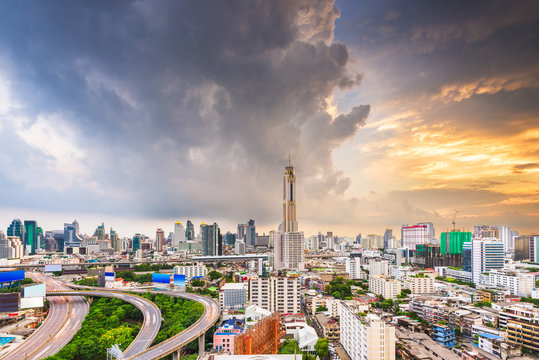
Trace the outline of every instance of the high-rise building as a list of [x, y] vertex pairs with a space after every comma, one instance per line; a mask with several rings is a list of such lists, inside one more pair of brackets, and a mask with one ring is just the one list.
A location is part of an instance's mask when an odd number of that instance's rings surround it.
[[440, 238], [441, 254], [444, 255], [449, 254], [453, 255], [458, 254], [462, 254], [463, 248], [463, 244], [466, 242], [471, 242], [472, 238], [472, 232], [451, 231], [449, 232], [442, 232]]
[[229, 245], [229, 247], [234, 247], [236, 240], [236, 234], [232, 233], [228, 231], [225, 235], [225, 240], [224, 238], [225, 244]]
[[483, 238], [494, 238], [499, 239], [499, 231], [497, 227], [494, 227], [486, 225], [475, 225], [474, 228], [473, 235], [474, 239]]
[[265, 277], [251, 278], [249, 282], [249, 299], [250, 305], [256, 305], [272, 312], [291, 313], [296, 313], [301, 312], [301, 302], [300, 281], [299, 277], [273, 276]]
[[395, 345], [395, 328], [381, 319], [376, 315], [371, 313], [364, 316], [360, 315], [352, 306], [341, 300], [339, 308], [340, 318], [340, 341], [349, 356], [353, 360], [395, 360], [396, 356]]
[[220, 230], [217, 224], [209, 225], [202, 223], [200, 229], [200, 236], [203, 249], [203, 255], [208, 256], [223, 255], [223, 250], [222, 235], [220, 234]]
[[134, 235], [132, 241], [132, 252], [136, 254], [137, 250], [141, 249], [143, 240], [145, 239], [145, 236], [141, 234], [138, 233]]
[[74, 223], [64, 223], [64, 247], [78, 247], [82, 244], [82, 239], [79, 235], [79, 225], [77, 221], [76, 220], [72, 222]]
[[104, 223], [103, 223], [97, 227], [95, 231], [93, 236], [97, 237], [97, 240], [104, 240], [105, 238], [105, 230]]
[[369, 274], [369, 291], [375, 294], [383, 296], [386, 299], [396, 299], [398, 295], [400, 295], [402, 289], [402, 285], [401, 281], [382, 275], [373, 275], [375, 276]]
[[122, 250], [122, 246], [121, 241], [116, 231], [113, 230], [111, 226], [110, 233], [110, 237], [111, 247], [115, 250], [113, 251], [118, 252]]
[[373, 258], [369, 259], [368, 264], [369, 274], [374, 276], [375, 275], [389, 275], [389, 261], [385, 259], [377, 258]]
[[383, 241], [383, 248], [386, 249], [390, 248], [389, 244], [391, 239], [393, 235], [392, 233], [392, 229], [386, 229], [384, 234]]
[[246, 230], [247, 224], [238, 224], [237, 229], [236, 239], [239, 240], [245, 241], [246, 235]]
[[162, 252], [164, 248], [164, 244], [165, 240], [164, 231], [160, 228], [159, 227], [156, 231], [156, 248], [155, 246], [156, 251], [161, 252]]
[[514, 240], [514, 261], [529, 260], [530, 258], [530, 235], [523, 235], [516, 237]]
[[463, 262], [462, 263], [463, 271], [470, 272], [472, 271], [472, 245], [471, 241], [469, 242], [464, 242], [463, 244], [462, 257]]
[[254, 247], [256, 244], [256, 232], [255, 221], [251, 219], [250, 219], [245, 229], [245, 243], [250, 246]]
[[26, 249], [30, 249], [30, 253], [35, 253], [39, 247], [37, 229], [37, 222], [33, 220], [24, 220], [24, 244]]
[[186, 231], [185, 231], [181, 222], [177, 221], [174, 225], [174, 234], [172, 243], [172, 247], [175, 249], [179, 249], [179, 244], [185, 242], [185, 237]]
[[500, 269], [504, 268], [504, 250], [503, 243], [497, 239], [485, 239], [476, 239], [472, 241], [472, 280], [475, 284], [479, 283], [481, 274], [482, 274], [491, 270]]
[[280, 231], [285, 232], [298, 232], [298, 224], [296, 214], [296, 179], [294, 167], [291, 164], [290, 159], [289, 164], [285, 169], [283, 180], [283, 220]]
[[1, 259], [5, 259], [9, 258], [10, 252], [10, 245], [8, 240], [6, 236], [2, 230], [0, 230], [0, 257]]
[[530, 261], [535, 263], [539, 263], [539, 235], [532, 235], [530, 236], [529, 237], [529, 255]]
[[185, 235], [186, 240], [193, 241], [195, 240], [195, 235], [194, 226], [191, 220], [187, 220], [186, 224]]
[[416, 225], [403, 225], [401, 229], [401, 244], [403, 248], [416, 249], [416, 245], [425, 244], [430, 244], [434, 236], [434, 228], [432, 223], [419, 223]]
[[494, 227], [498, 230], [498, 239], [504, 244], [504, 248], [506, 253], [514, 253], [514, 243], [512, 233], [510, 226], [504, 225]]
[[23, 222], [19, 219], [17, 218], [12, 221], [7, 230], [7, 235], [8, 237], [12, 236], [16, 236], [20, 238], [21, 242], [24, 242], [24, 229]]

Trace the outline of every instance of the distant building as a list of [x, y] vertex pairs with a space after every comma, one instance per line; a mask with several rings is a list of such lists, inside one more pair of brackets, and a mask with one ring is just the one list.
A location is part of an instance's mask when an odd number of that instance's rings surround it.
[[156, 251], [161, 252], [163, 253], [165, 240], [164, 233], [163, 229], [159, 228], [156, 231], [156, 248], [155, 246]]
[[246, 245], [253, 247], [256, 245], [256, 230], [255, 221], [251, 219], [250, 219], [245, 229], [245, 241]]
[[403, 279], [404, 288], [409, 289], [412, 294], [420, 294], [435, 293], [434, 276], [427, 275], [421, 274], [416, 275], [412, 275], [408, 276]]
[[17, 218], [12, 221], [7, 230], [7, 235], [8, 237], [12, 236], [16, 236], [20, 238], [22, 244], [23, 241], [24, 243], [24, 227], [23, 222], [19, 219]]
[[113, 230], [111, 226], [110, 233], [110, 238], [111, 246], [114, 250], [115, 252], [119, 252], [123, 250], [122, 247], [122, 243], [116, 231]]
[[136, 254], [137, 250], [142, 249], [142, 242], [144, 241], [145, 237], [143, 234], [138, 233], [134, 235], [132, 241], [132, 252]]
[[179, 244], [185, 242], [185, 235], [186, 233], [181, 222], [177, 221], [174, 225], [174, 233], [172, 242], [172, 246], [175, 250], [179, 248]]
[[472, 271], [472, 243], [470, 242], [464, 242], [463, 245], [462, 255], [463, 265], [463, 271], [470, 272]]
[[495, 226], [495, 227], [498, 231], [498, 238], [504, 245], [504, 249], [506, 253], [514, 253], [514, 243], [512, 233], [510, 226], [505, 225], [501, 225], [499, 226]]
[[304, 270], [304, 232], [274, 232], [274, 243], [275, 247], [274, 254], [274, 269], [277, 270], [287, 269], [296, 270]]
[[369, 273], [370, 276], [381, 275], [389, 275], [389, 264], [388, 260], [383, 259], [379, 258], [372, 258], [374, 259], [369, 259], [368, 267]]
[[523, 235], [516, 237], [514, 241], [514, 260], [516, 261], [529, 260], [530, 258], [530, 235]]
[[203, 249], [203, 255], [208, 256], [223, 255], [223, 241], [221, 233], [220, 235], [220, 230], [217, 224], [209, 225], [202, 223], [200, 229], [200, 236]]
[[104, 223], [103, 223], [97, 227], [94, 233], [94, 236], [97, 237], [97, 240], [104, 240], [105, 236], [105, 230]]
[[24, 245], [26, 249], [30, 249], [30, 253], [36, 253], [39, 248], [38, 236], [37, 229], [37, 222], [33, 220], [24, 220]]
[[386, 249], [390, 248], [390, 240], [391, 240], [393, 236], [392, 229], [386, 229], [384, 234], [383, 241], [383, 245], [384, 249]]
[[224, 242], [230, 247], [234, 247], [236, 240], [236, 234], [229, 232], [228, 231], [225, 235]]
[[174, 274], [186, 275], [185, 276], [187, 280], [189, 280], [194, 277], [205, 277], [207, 273], [207, 268], [203, 265], [176, 265], [173, 270]]
[[352, 307], [348, 306], [344, 301], [341, 301], [340, 312], [340, 342], [352, 360], [395, 360], [396, 355], [395, 332], [395, 328], [379, 318], [376, 314], [368, 314], [364, 316], [357, 314]]
[[451, 232], [442, 232], [440, 238], [441, 254], [444, 255], [449, 254], [453, 255], [458, 254], [462, 254], [463, 250], [463, 243], [472, 241], [472, 232], [449, 231]]
[[296, 208], [296, 181], [295, 170], [290, 161], [288, 165], [285, 169], [283, 180], [283, 221], [279, 230], [285, 233], [290, 232], [298, 232], [298, 226]]
[[82, 243], [82, 239], [79, 235], [79, 226], [78, 222], [74, 219], [73, 223], [65, 223], [64, 226], [64, 247], [80, 247], [81, 243]]
[[403, 248], [411, 249], [415, 249], [416, 245], [425, 244], [430, 244], [435, 235], [434, 228], [432, 223], [420, 223], [416, 225], [403, 225], [401, 229], [401, 244]]
[[246, 249], [245, 242], [242, 240], [237, 240], [235, 243], [235, 254], [238, 255], [245, 255], [246, 251]]
[[186, 223], [185, 236], [186, 240], [193, 241], [196, 239], [194, 227], [193, 223], [189, 220], [188, 219]]
[[533, 236], [529, 236], [529, 251], [530, 261], [535, 263], [539, 263], [539, 235], [531, 235]]

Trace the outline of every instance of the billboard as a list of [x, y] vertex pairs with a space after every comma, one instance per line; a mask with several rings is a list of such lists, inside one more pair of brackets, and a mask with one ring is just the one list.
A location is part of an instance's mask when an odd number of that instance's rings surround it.
[[23, 296], [24, 298], [35, 297], [42, 297], [46, 296], [46, 285], [44, 284], [39, 284], [37, 285], [33, 285], [24, 287], [23, 290]]
[[42, 297], [29, 297], [27, 298], [21, 298], [20, 301], [20, 309], [35, 308], [43, 307], [44, 305], [44, 298]]
[[157, 283], [170, 283], [170, 275], [168, 274], [166, 274], [152, 273], [152, 282]]
[[48, 264], [50, 265], [45, 265], [44, 271], [47, 272], [61, 272], [62, 270], [62, 265], [60, 264]]
[[25, 278], [25, 272], [24, 270], [20, 270], [18, 271], [17, 271], [0, 272], [0, 282], [8, 282], [13, 281], [24, 280]]
[[18, 312], [19, 308], [19, 293], [6, 293], [4, 294], [0, 294], [0, 313], [10, 312], [11, 313]]
[[105, 281], [114, 281], [115, 279], [115, 273], [113, 272], [105, 272]]
[[174, 286], [185, 286], [186, 282], [186, 279], [185, 275], [179, 274], [174, 274]]

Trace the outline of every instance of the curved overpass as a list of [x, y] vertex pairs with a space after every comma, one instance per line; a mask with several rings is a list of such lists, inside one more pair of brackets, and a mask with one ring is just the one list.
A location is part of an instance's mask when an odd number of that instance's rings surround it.
[[[129, 357], [128, 360], [138, 360], [159, 359], [167, 355], [175, 353], [180, 350], [186, 345], [199, 337], [199, 353], [204, 344], [203, 340], [205, 332], [210, 329], [219, 318], [221, 312], [219, 304], [213, 299], [200, 295], [182, 292], [169, 292], [165, 291], [130, 289], [129, 291], [141, 293], [147, 292], [183, 298], [201, 303], [204, 307], [204, 313], [195, 323], [180, 333], [144, 351]], [[79, 289], [83, 288], [87, 289], [92, 287], [83, 286], [65, 283], [65, 285]], [[105, 289], [103, 288], [93, 288], [96, 289]], [[114, 290], [116, 291], [120, 292], [122, 290]]]
[[[36, 360], [45, 358], [56, 353], [69, 342], [80, 327], [89, 310], [89, 305], [85, 298], [81, 296], [59, 296], [49, 299], [50, 308], [49, 313], [42, 325], [17, 347], [2, 357], [0, 359], [13, 359]], [[63, 290], [68, 289], [63, 283], [46, 276], [36, 273], [29, 272], [28, 275], [35, 280], [44, 282], [49, 290]]]
[[142, 312], [144, 320], [141, 328], [134, 340], [124, 352], [124, 357], [128, 358], [142, 352], [152, 344], [160, 329], [162, 319], [160, 310], [154, 303], [146, 299], [136, 295], [119, 292], [114, 292], [99, 290], [87, 290], [83, 291], [56, 291], [47, 293], [47, 296], [73, 296], [73, 295], [106, 297], [111, 298], [116, 298], [132, 304]]

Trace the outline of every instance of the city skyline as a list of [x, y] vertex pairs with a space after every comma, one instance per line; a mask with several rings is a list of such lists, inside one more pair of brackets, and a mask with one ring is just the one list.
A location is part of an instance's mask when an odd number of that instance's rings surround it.
[[537, 2], [478, 2], [468, 6], [442, 2], [359, 2], [322, 0], [308, 1], [210, 3], [197, 6], [185, 3], [75, 3], [68, 4], [2, 3], [0, 8], [5, 16], [0, 34], [0, 139], [4, 147], [0, 162], [0, 216], [6, 228], [13, 218], [34, 219], [47, 230], [61, 228], [63, 223], [78, 219], [83, 233], [90, 233], [100, 223], [110, 224], [124, 237], [141, 231], [150, 236], [160, 227], [168, 233], [176, 220], [215, 223], [232, 232], [237, 224], [254, 218], [259, 232], [277, 230], [280, 219], [281, 170], [290, 153], [297, 172], [298, 221], [307, 235], [327, 230], [344, 237], [370, 233], [382, 234], [388, 225], [396, 231], [404, 224], [433, 222], [438, 233], [450, 229], [455, 209], [457, 228], [471, 230], [474, 225], [508, 225], [522, 234], [539, 233], [539, 128], [537, 48]]

